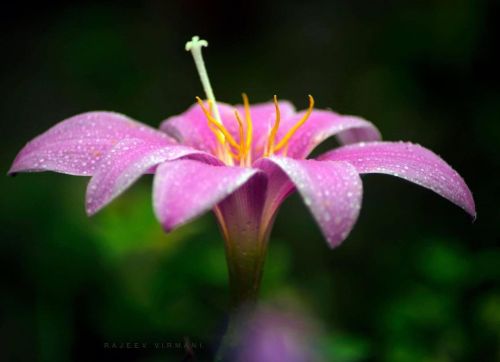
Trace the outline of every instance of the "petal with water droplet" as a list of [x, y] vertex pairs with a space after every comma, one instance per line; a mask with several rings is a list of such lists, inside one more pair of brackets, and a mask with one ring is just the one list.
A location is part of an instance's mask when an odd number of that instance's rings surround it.
[[20, 172], [29, 172], [52, 171], [75, 175], [92, 175], [99, 161], [115, 144], [124, 139], [133, 138], [165, 145], [174, 144], [173, 140], [164, 133], [117, 113], [111, 112], [88, 112], [71, 117], [57, 124], [28, 143], [18, 154], [8, 174]]
[[[375, 141], [381, 139], [380, 133], [373, 124], [357, 116], [341, 115], [332, 111], [320, 110], [314, 109], [312, 113], [304, 125], [300, 127], [290, 140], [287, 155], [294, 158], [305, 158], [315, 147], [328, 138], [335, 135], [342, 144], [347, 144], [364, 141]], [[301, 112], [293, 117], [284, 120], [283, 124], [280, 128], [277, 140], [280, 140], [297, 121], [302, 118], [305, 112]]]
[[220, 164], [219, 160], [208, 154], [188, 147], [177, 145], [165, 146], [161, 144], [148, 142], [138, 139], [127, 139], [120, 142], [110, 150], [100, 162], [87, 188], [86, 207], [88, 214], [94, 214], [123, 192], [141, 176], [153, 167], [163, 162], [184, 157], [189, 157], [198, 159], [205, 162], [216, 164]]
[[259, 173], [259, 170], [248, 168], [224, 166], [216, 166], [192, 160], [175, 160], [159, 165], [155, 174], [153, 190], [153, 204], [156, 216], [167, 232], [187, 222], [211, 209], [217, 204], [245, 184], [250, 178]]
[[474, 201], [470, 190], [460, 175], [441, 158], [431, 151], [416, 144], [401, 142], [374, 142], [346, 146], [333, 150], [322, 155], [317, 159], [324, 160], [345, 161], [350, 163], [361, 173], [379, 173], [393, 175], [407, 180], [434, 191], [462, 208], [474, 217], [476, 214]]
[[273, 156], [256, 162], [256, 166], [263, 170], [268, 176], [268, 198], [272, 200], [269, 207], [275, 208], [290, 191], [290, 183], [284, 182], [287, 177], [301, 195], [306, 205], [310, 210], [331, 247], [338, 246], [349, 234], [357, 219], [361, 205], [362, 195], [362, 186], [360, 177], [354, 167], [346, 162], [341, 162], [309, 160], [296, 160], [286, 157]]

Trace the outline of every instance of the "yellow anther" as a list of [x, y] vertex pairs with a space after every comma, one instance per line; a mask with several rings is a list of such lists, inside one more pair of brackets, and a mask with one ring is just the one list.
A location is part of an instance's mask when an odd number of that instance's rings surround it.
[[313, 110], [314, 105], [314, 101], [313, 97], [309, 94], [309, 107], [305, 115], [292, 127], [280, 141], [276, 146], [274, 150], [275, 152], [280, 150], [282, 148], [287, 145], [287, 144], [290, 139], [295, 133], [307, 120], [311, 114]]
[[202, 109], [210, 124], [210, 123], [217, 128], [217, 130], [221, 132], [229, 143], [230, 144], [238, 150], [240, 150], [240, 145], [236, 142], [232, 136], [223, 125], [222, 125], [213, 118], [208, 109], [206, 109], [204, 105], [202, 100], [198, 97], [195, 98]]
[[242, 159], [243, 159], [246, 153], [246, 149], [243, 126], [243, 123], [240, 116], [238, 111], [236, 110], [234, 111], [236, 119], [238, 123], [239, 129], [240, 151], [241, 160]]
[[253, 125], [251, 117], [250, 110], [249, 100], [246, 94], [242, 92], [242, 99], [243, 97], [245, 115], [246, 125], [246, 150], [251, 150], [251, 147], [253, 135]]
[[274, 148], [275, 138], [279, 128], [280, 124], [280, 111], [279, 106], [276, 95], [274, 95], [273, 99], [275, 107], [276, 117], [274, 125], [270, 133], [267, 146], [267, 150], [265, 154], [265, 156], [267, 156], [274, 153]]

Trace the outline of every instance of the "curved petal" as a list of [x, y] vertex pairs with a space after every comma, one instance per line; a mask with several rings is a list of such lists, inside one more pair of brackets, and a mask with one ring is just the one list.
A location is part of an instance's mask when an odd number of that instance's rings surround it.
[[111, 112], [89, 112], [74, 116], [57, 124], [28, 143], [18, 154], [8, 174], [20, 172], [54, 171], [74, 175], [92, 175], [98, 162], [106, 152], [118, 142], [127, 138], [133, 138], [166, 145], [175, 143], [167, 135], [152, 128], [120, 114]]
[[[317, 146], [329, 137], [336, 135], [339, 140], [342, 144], [346, 144], [364, 141], [376, 141], [381, 139], [380, 131], [371, 123], [359, 117], [346, 115], [341, 115], [331, 111], [319, 110], [314, 109], [310, 116], [304, 125], [300, 127], [290, 140], [287, 153], [290, 157], [297, 158], [304, 158]], [[294, 124], [304, 116], [305, 112], [300, 112], [295, 116], [287, 120], [278, 133], [278, 141], [282, 138]]]
[[[216, 146], [216, 139], [213, 133], [208, 126], [207, 118], [198, 104], [193, 104], [187, 111], [179, 115], [170, 117], [161, 123], [160, 129], [176, 139], [183, 144], [203, 151], [213, 153]], [[223, 122], [225, 126], [235, 122], [234, 115], [234, 108], [221, 102], [216, 102]]]
[[156, 215], [166, 231], [169, 231], [208, 211], [247, 182], [252, 177], [260, 172], [259, 170], [247, 168], [223, 166], [215, 166], [192, 160], [176, 160], [161, 164], [157, 169], [154, 181], [153, 194], [153, 204]]
[[166, 146], [161, 144], [146, 142], [142, 140], [134, 139], [125, 139], [112, 148], [102, 159], [99, 163], [94, 174], [89, 183], [87, 188], [86, 203], [86, 210], [89, 215], [94, 214], [123, 192], [141, 176], [153, 167], [163, 162], [184, 157], [193, 157], [210, 163], [219, 164], [220, 161], [208, 154], [188, 147], [177, 145]]
[[268, 195], [272, 198], [272, 194], [290, 187], [283, 183], [283, 175], [277, 178], [282, 171], [297, 189], [319, 225], [330, 246], [336, 248], [348, 235], [357, 219], [361, 205], [362, 195], [362, 185], [360, 177], [353, 166], [346, 162], [319, 161], [315, 160], [296, 160], [289, 158], [276, 156], [260, 160], [256, 165], [268, 174], [269, 182]]
[[433, 191], [459, 206], [474, 217], [476, 216], [474, 201], [471, 192], [461, 176], [442, 159], [431, 151], [416, 144], [401, 142], [374, 142], [356, 144], [342, 147], [321, 155], [318, 159], [324, 160], [345, 161], [350, 163], [361, 173], [383, 173], [403, 178]]

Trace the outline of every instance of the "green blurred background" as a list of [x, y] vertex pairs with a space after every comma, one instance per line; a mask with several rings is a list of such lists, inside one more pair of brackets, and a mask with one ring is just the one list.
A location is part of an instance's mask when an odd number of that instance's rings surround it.
[[[331, 252], [298, 196], [287, 199], [276, 221], [266, 265], [262, 297], [265, 302], [291, 305], [315, 321], [322, 333], [318, 344], [329, 360], [345, 362], [366, 361], [500, 361], [500, 314], [499, 221], [500, 107], [499, 38], [499, 2], [478, 0], [432, 1], [256, 1], [250, 2], [168, 1], [152, 0], [139, 3], [82, 1], [3, 5], [1, 28], [1, 132], [0, 159], [4, 175], [23, 144], [67, 116], [90, 110], [115, 110], [155, 126], [168, 116], [184, 111], [202, 91], [190, 55], [184, 51], [184, 43], [195, 33], [211, 41], [205, 57], [218, 98], [231, 103], [240, 102], [240, 92], [247, 91], [252, 102], [267, 101], [275, 94], [304, 108], [309, 94], [313, 94], [319, 107], [360, 115], [376, 123], [387, 140], [412, 140], [436, 151], [464, 176], [475, 196], [479, 217], [474, 224], [462, 210], [428, 191], [388, 176], [364, 177], [364, 203], [358, 223], [346, 243]], [[154, 218], [151, 203], [151, 176], [146, 177], [95, 217], [86, 218], [83, 203], [87, 179], [44, 173], [0, 178], [2, 205], [0, 219], [0, 361], [86, 361], [118, 359], [125, 361], [181, 361], [183, 349], [110, 350], [103, 347], [104, 342], [161, 342], [190, 340], [203, 345], [197, 352], [199, 360], [209, 359], [224, 327], [228, 290], [223, 245], [212, 215], [208, 215], [166, 236]]]

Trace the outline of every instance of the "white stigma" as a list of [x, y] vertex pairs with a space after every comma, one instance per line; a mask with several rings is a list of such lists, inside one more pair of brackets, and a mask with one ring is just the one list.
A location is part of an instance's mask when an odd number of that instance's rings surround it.
[[213, 115], [216, 120], [221, 124], [223, 124], [219, 113], [216, 101], [210, 82], [205, 65], [202, 54], [202, 47], [207, 47], [209, 43], [205, 40], [201, 39], [197, 36], [193, 36], [191, 40], [186, 43], [185, 47], [186, 51], [190, 51], [192, 54], [199, 76], [205, 93], [208, 100], [212, 103], [213, 107]]

